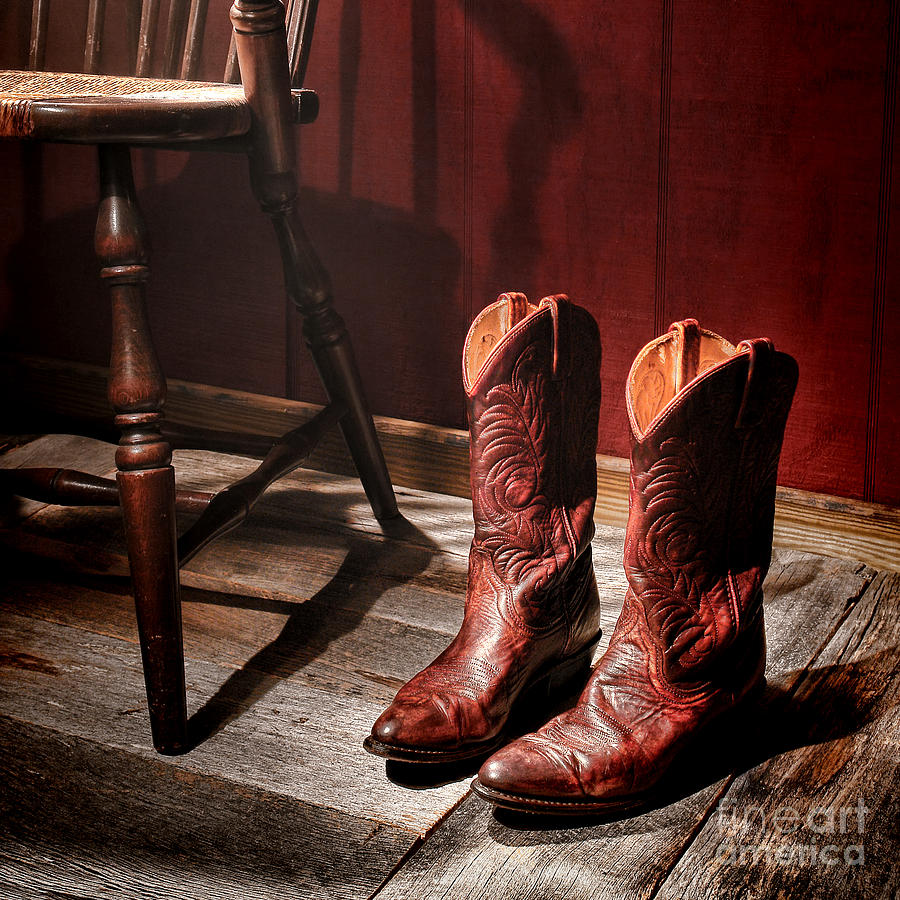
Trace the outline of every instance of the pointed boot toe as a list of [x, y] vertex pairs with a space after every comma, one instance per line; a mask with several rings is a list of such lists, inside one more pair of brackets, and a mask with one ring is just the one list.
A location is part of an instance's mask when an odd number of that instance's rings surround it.
[[522, 811], [564, 815], [590, 815], [618, 813], [635, 807], [644, 800], [631, 795], [631, 788], [635, 781], [635, 762], [643, 756], [629, 736], [610, 730], [607, 722], [587, 723], [581, 715], [573, 719], [563, 712], [533, 734], [522, 737], [496, 753], [485, 762], [472, 786], [476, 793], [499, 806]]
[[473, 785], [475, 792], [486, 798], [509, 801], [501, 804], [525, 809], [542, 805], [547, 799], [582, 798], [584, 794], [576, 775], [576, 764], [571, 751], [567, 748], [554, 746], [535, 735], [514, 741], [494, 754], [483, 764]]
[[418, 686], [415, 679], [398, 696], [373, 725], [371, 734], [364, 743], [365, 750], [395, 761], [446, 763], [489, 753], [498, 746], [500, 739], [499, 728], [487, 718], [477, 703], [468, 698], [462, 698], [442, 692], [431, 692], [425, 689], [417, 690]]
[[392, 705], [386, 709], [374, 724], [370, 735], [365, 742], [365, 749], [372, 753], [390, 758], [414, 761], [420, 757], [426, 759], [432, 750], [439, 753], [451, 752], [458, 743], [459, 729], [447, 714], [445, 708], [427, 698], [423, 701], [406, 702], [399, 696]]
[[385, 710], [373, 726], [371, 733], [371, 739], [380, 744], [391, 746], [402, 746], [408, 743], [410, 728], [408, 724], [409, 719], [403, 707], [398, 705], [394, 705]]

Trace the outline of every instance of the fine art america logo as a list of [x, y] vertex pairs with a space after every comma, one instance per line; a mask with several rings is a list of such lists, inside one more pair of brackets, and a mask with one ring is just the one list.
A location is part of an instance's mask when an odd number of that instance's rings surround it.
[[742, 807], [723, 799], [717, 807], [717, 824], [726, 834], [717, 855], [722, 864], [747, 865], [765, 862], [771, 865], [794, 866], [862, 866], [865, 861], [863, 838], [867, 808], [861, 798], [852, 806], [821, 806], [804, 809], [782, 806], [769, 813], [759, 806], [749, 805]]

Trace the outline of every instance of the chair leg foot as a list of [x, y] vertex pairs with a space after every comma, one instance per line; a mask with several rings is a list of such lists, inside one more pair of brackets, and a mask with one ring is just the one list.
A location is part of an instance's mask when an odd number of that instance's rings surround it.
[[383, 452], [363, 390], [349, 337], [345, 330], [337, 342], [318, 346], [310, 339], [310, 345], [317, 367], [330, 397], [341, 398], [349, 409], [341, 421], [341, 429], [375, 517], [381, 522], [400, 515]]
[[334, 308], [330, 280], [301, 224], [294, 208], [290, 206], [271, 215], [280, 246], [288, 295], [302, 316], [304, 336], [330, 400], [341, 400], [349, 408], [341, 423], [342, 431], [375, 517], [380, 520], [389, 520], [399, 515], [391, 480], [369, 408], [345, 323]]
[[161, 754], [178, 754], [187, 751], [186, 724], [187, 720], [182, 629], [176, 548], [175, 509], [175, 482], [173, 468], [168, 467], [144, 471], [119, 472], [117, 480], [125, 525], [153, 744]]

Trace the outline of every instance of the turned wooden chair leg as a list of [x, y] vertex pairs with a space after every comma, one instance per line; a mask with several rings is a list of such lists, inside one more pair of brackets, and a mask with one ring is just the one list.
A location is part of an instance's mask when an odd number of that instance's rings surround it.
[[366, 398], [349, 335], [342, 317], [334, 309], [329, 276], [318, 259], [293, 208], [284, 214], [277, 214], [272, 217], [281, 249], [289, 295], [303, 317], [303, 334], [329, 398], [346, 406], [347, 412], [339, 423], [361, 481], [376, 518], [383, 521], [399, 514], [388, 470]]
[[123, 515], [136, 608], [153, 743], [158, 752], [170, 754], [183, 752], [186, 748], [186, 702], [175, 524], [175, 484], [170, 447], [159, 433], [166, 386], [151, 340], [144, 299], [144, 289], [148, 274], [143, 224], [136, 204], [129, 149], [121, 146], [100, 146], [101, 201], [96, 232], [96, 249], [112, 304], [112, 342], [109, 396], [121, 437], [116, 454], [118, 488]]

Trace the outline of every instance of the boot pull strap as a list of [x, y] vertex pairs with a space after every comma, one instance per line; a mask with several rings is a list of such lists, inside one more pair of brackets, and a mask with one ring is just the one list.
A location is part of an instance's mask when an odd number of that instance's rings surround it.
[[520, 292], [505, 292], [497, 299], [506, 301], [506, 315], [503, 332], [505, 334], [526, 317], [529, 311], [529, 306], [526, 295]]
[[741, 342], [736, 349], [736, 353], [747, 351], [749, 355], [747, 377], [741, 402], [735, 423], [735, 429], [751, 428], [759, 424], [763, 417], [767, 396], [767, 387], [774, 350], [773, 342], [767, 338], [759, 338]]
[[541, 300], [540, 307], [549, 307], [551, 311], [553, 334], [552, 375], [554, 382], [569, 377], [571, 366], [571, 304], [567, 295], [563, 294], [547, 296]]
[[677, 337], [675, 377], [674, 392], [678, 393], [697, 376], [699, 367], [701, 335], [698, 321], [692, 317], [681, 321], [673, 323], [668, 330], [676, 332]]

